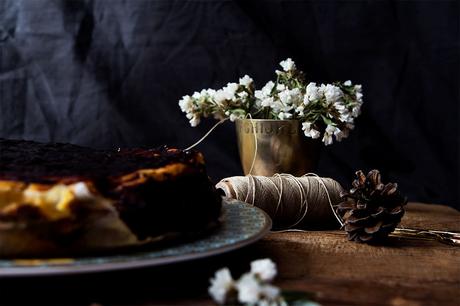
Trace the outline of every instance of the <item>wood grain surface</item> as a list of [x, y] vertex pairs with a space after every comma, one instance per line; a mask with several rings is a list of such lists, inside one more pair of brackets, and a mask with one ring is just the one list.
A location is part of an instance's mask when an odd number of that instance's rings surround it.
[[[0, 280], [0, 305], [138, 305], [214, 305], [207, 295], [209, 279], [217, 268], [229, 266], [235, 278], [248, 269], [251, 260], [268, 257], [277, 262], [279, 273], [275, 284], [285, 289], [315, 292], [315, 300], [323, 305], [409, 305], [460, 305], [460, 248], [433, 241], [407, 239], [391, 237], [385, 245], [371, 246], [349, 242], [342, 231], [317, 231], [313, 232], [294, 232], [272, 233], [260, 241], [246, 248], [216, 257], [162, 267], [64, 277], [50, 277]], [[408, 228], [426, 228], [460, 232], [460, 212], [446, 206], [409, 203], [401, 226]]]

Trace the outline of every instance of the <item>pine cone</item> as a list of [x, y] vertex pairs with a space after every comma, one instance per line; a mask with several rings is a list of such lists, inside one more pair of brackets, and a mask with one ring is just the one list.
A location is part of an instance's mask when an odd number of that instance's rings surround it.
[[366, 177], [362, 171], [356, 171], [357, 178], [352, 183], [353, 187], [349, 193], [345, 193], [341, 195], [343, 200], [339, 205], [336, 212], [343, 217], [344, 223], [343, 228], [347, 231], [349, 240], [368, 243], [373, 242], [377, 242], [387, 237], [390, 233], [394, 231], [404, 214], [404, 206], [407, 202], [407, 199], [401, 195], [397, 188], [397, 183], [389, 183], [385, 185], [381, 182], [380, 172], [377, 170], [371, 170]]

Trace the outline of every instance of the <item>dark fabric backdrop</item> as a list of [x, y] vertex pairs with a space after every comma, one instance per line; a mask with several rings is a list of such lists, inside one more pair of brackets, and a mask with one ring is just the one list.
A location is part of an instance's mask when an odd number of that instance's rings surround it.
[[[180, 147], [188, 146], [202, 136], [214, 122], [210, 120], [196, 128], [191, 128], [177, 104], [181, 96], [203, 88], [217, 88], [246, 74], [252, 75], [259, 87], [274, 76], [273, 72], [280, 60], [291, 56], [307, 74], [310, 80], [321, 82], [350, 79], [363, 85], [365, 97], [363, 113], [349, 139], [324, 149], [318, 171], [320, 175], [331, 176], [348, 186], [355, 169], [380, 168], [386, 179], [397, 181], [411, 200], [444, 203], [459, 208], [459, 1], [304, 1], [116, 1], [0, 0], [0, 137], [65, 142], [97, 147], [107, 147], [169, 144]], [[214, 180], [241, 173], [236, 146], [234, 127], [229, 123], [215, 131], [199, 149], [205, 153], [210, 174]]]

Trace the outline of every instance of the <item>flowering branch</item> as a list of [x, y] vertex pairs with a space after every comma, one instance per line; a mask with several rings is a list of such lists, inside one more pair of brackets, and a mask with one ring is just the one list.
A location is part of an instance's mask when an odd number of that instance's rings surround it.
[[217, 271], [214, 276], [210, 281], [211, 285], [208, 290], [214, 301], [220, 305], [237, 305], [260, 306], [288, 306], [291, 301], [293, 305], [302, 306], [321, 306], [309, 300], [310, 294], [299, 292], [290, 292], [286, 294], [292, 297], [284, 299], [279, 288], [270, 283], [275, 278], [277, 271], [275, 263], [269, 259], [260, 259], [252, 262], [250, 272], [243, 274], [236, 282], [232, 277], [228, 268], [224, 268]]
[[213, 115], [216, 119], [228, 118], [232, 121], [245, 118], [247, 114], [256, 119], [300, 120], [305, 136], [315, 139], [322, 137], [322, 141], [326, 145], [332, 144], [333, 140], [340, 141], [348, 136], [350, 131], [354, 128], [354, 120], [360, 115], [363, 98], [361, 85], [353, 85], [351, 81], [317, 85], [313, 82], [306, 83], [303, 71], [298, 70], [294, 62], [289, 58], [279, 63], [283, 71], [275, 70], [277, 77], [275, 82], [269, 81], [259, 90], [255, 90], [253, 79], [246, 75], [239, 79], [239, 83], [228, 83], [224, 88], [217, 90], [209, 89], [195, 92], [192, 96], [186, 95], [179, 102], [181, 109], [186, 115], [192, 126], [198, 125], [202, 117]]

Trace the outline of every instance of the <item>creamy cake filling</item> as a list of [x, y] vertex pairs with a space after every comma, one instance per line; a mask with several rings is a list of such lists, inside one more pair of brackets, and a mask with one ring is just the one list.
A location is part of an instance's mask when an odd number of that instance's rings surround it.
[[34, 206], [40, 209], [44, 216], [51, 221], [71, 217], [73, 213], [71, 207], [71, 205], [77, 202], [92, 202], [98, 205], [106, 208], [110, 208], [108, 200], [96, 195], [91, 191], [91, 187], [85, 182], [78, 182], [70, 185], [60, 184], [51, 185], [33, 184], [25, 184], [20, 182], [10, 181], [0, 181], [0, 212], [7, 215], [9, 211], [17, 210], [18, 206], [27, 205]]

